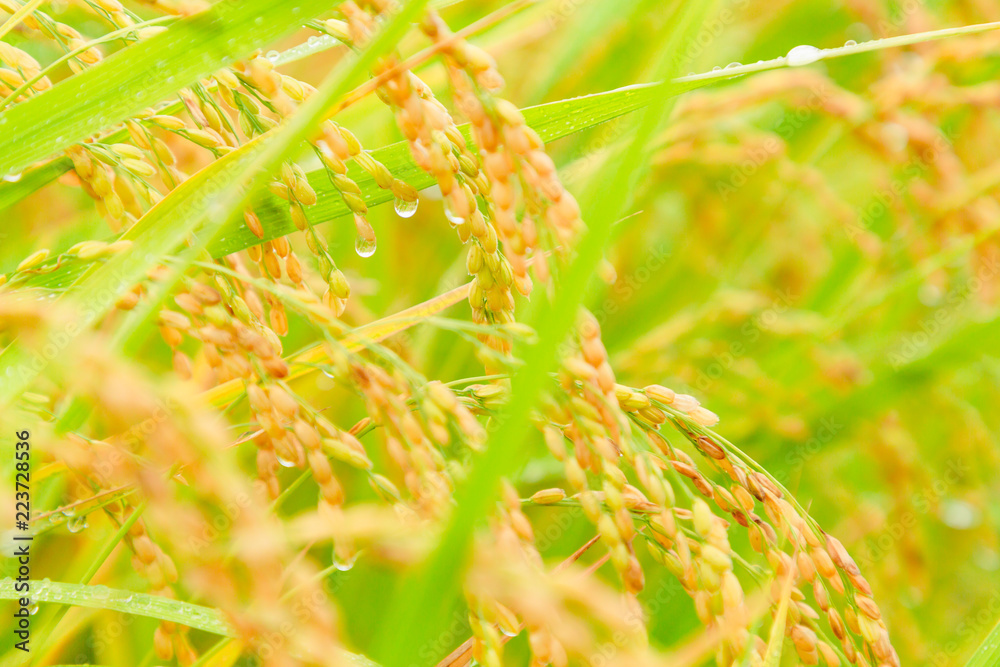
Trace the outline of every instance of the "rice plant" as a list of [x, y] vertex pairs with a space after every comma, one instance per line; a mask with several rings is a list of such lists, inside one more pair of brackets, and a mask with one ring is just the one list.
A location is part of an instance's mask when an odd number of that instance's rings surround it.
[[348, 0], [344, 1], [0, 0], [0, 413], [4, 506], [0, 665], [382, 665], [386, 667], [488, 665], [996, 665], [1000, 659], [1000, 481], [1000, 307], [1000, 167], [990, 148], [1000, 140], [1000, 22], [989, 3], [699, 3], [644, 0]]

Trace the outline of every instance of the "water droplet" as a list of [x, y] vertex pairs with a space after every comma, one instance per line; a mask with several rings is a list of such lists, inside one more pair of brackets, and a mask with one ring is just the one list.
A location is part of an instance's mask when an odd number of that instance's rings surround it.
[[287, 459], [285, 459], [276, 452], [275, 456], [279, 464], [283, 467], [290, 468], [295, 467], [295, 462]]
[[336, 569], [343, 572], [351, 570], [354, 566], [358, 557], [357, 551], [347, 558], [343, 558], [336, 554], [335, 551], [333, 564]]
[[448, 199], [445, 199], [444, 209], [445, 215], [449, 222], [454, 228], [460, 225], [465, 222], [464, 218], [454, 213], [451, 209]]
[[820, 59], [822, 54], [821, 50], [814, 46], [810, 45], [800, 45], [791, 49], [786, 56], [787, 64], [791, 66], [804, 66], [815, 62]]
[[409, 218], [413, 216], [418, 208], [418, 199], [411, 202], [398, 197], [396, 197], [394, 201], [394, 208], [397, 215], [402, 218]]
[[500, 624], [498, 627], [505, 636], [510, 637], [516, 637], [519, 633], [516, 628], [509, 628], [504, 624]]
[[725, 69], [729, 69], [743, 66], [740, 62], [733, 62], [728, 64], [725, 68]]
[[358, 255], [365, 258], [370, 257], [375, 253], [377, 244], [375, 238], [369, 239], [359, 234], [356, 238], [355, 245], [355, 249]]
[[88, 527], [88, 524], [85, 516], [75, 516], [67, 521], [66, 526], [67, 530], [71, 533], [78, 533]]
[[307, 40], [307, 44], [310, 46], [315, 46], [319, 41], [319, 37], [314, 35], [310, 36]]
[[267, 51], [266, 58], [267, 60], [273, 63], [276, 62], [279, 56], [279, 52], [275, 50]]
[[851, 39], [852, 40], [847, 40], [844, 45], [846, 47], [856, 46], [859, 43], [855, 40]]
[[712, 71], [721, 71], [722, 69], [722, 67], [720, 66], [715, 66]]
[[4, 176], [3, 179], [6, 182], [15, 183], [21, 180], [23, 174], [19, 172], [14, 174], [13, 172]]
[[62, 510], [61, 514], [67, 518], [76, 516], [76, 512], [75, 508], [69, 507], [63, 510]]
[[32, 599], [27, 608], [29, 615], [36, 615], [39, 610], [39, 606], [37, 602]]

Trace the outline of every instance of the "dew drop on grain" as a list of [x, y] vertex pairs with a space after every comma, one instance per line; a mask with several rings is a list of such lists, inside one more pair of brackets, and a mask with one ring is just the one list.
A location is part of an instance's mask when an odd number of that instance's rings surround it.
[[375, 239], [370, 239], [370, 240], [359, 234], [356, 238], [355, 247], [356, 253], [361, 257], [365, 258], [370, 257], [375, 253], [377, 244]]
[[333, 564], [336, 569], [343, 572], [351, 570], [354, 566], [357, 560], [357, 554], [355, 554], [349, 558], [341, 558], [335, 555]]
[[88, 527], [88, 524], [85, 516], [77, 516], [70, 519], [66, 523], [66, 528], [71, 533], [78, 533]]
[[418, 208], [418, 199], [410, 202], [398, 197], [396, 197], [394, 201], [394, 209], [397, 215], [402, 218], [409, 218], [413, 216]]
[[447, 199], [445, 201], [444, 209], [445, 215], [450, 224], [454, 227], [456, 227], [466, 221], [465, 219], [452, 211]]

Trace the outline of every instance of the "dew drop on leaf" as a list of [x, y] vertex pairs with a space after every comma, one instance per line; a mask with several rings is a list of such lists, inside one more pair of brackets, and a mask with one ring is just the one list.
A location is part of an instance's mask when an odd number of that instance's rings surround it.
[[819, 60], [821, 56], [821, 50], [814, 46], [810, 45], [800, 45], [791, 49], [786, 56], [788, 66], [804, 66], [815, 62]]
[[66, 522], [66, 528], [71, 533], [78, 533], [88, 527], [88, 524], [85, 516], [74, 516]]

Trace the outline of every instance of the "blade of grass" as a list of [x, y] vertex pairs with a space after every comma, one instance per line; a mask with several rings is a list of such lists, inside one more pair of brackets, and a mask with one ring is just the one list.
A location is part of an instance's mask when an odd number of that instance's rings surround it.
[[19, 8], [0, 28], [0, 38], [4, 37], [9, 31], [15, 27], [27, 16], [34, 12], [45, 0], [31, 0]]
[[[197, 251], [217, 236], [219, 227], [239, 210], [268, 174], [305, 140], [331, 104], [350, 89], [353, 80], [364, 75], [378, 57], [398, 41], [427, 0], [415, 0], [406, 4], [357, 58], [339, 65], [311, 97], [278, 127], [217, 160], [180, 185], [137, 222], [123, 237], [134, 242], [131, 250], [84, 274], [68, 293], [81, 312], [78, 324], [81, 330], [95, 323], [111, 307], [118, 296], [137, 282], [149, 267], [159, 262], [201, 226], [201, 242], [186, 253], [188, 263], [194, 260]], [[0, 355], [0, 364], [12, 379], [0, 389], [0, 404], [10, 403], [41, 371], [30, 363], [31, 352], [16, 341]], [[117, 331], [116, 340], [118, 349], [127, 350], [136, 344], [162, 300], [181, 276], [186, 265], [181, 265]], [[61, 428], [71, 428], [80, 420], [83, 409], [74, 401], [60, 420]]]
[[4, 181], [0, 187], [0, 211], [15, 204], [29, 195], [53, 181], [68, 170], [72, 165], [70, 159], [66, 158], [47, 162], [35, 168], [26, 171], [17, 179], [13, 181]]
[[997, 623], [977, 649], [966, 664], [966, 667], [993, 667], [1000, 664], [1000, 622]]
[[[238, 636], [219, 610], [164, 597], [99, 586], [32, 580], [29, 584], [33, 601], [53, 603], [93, 609], [112, 611], [177, 623], [187, 627], [226, 637], [234, 638]], [[16, 579], [5, 578], [0, 581], [0, 600], [18, 600], [24, 594], [15, 590]], [[363, 656], [343, 651], [338, 656], [351, 664], [363, 667], [374, 667], [375, 663]]]
[[[678, 78], [672, 83], [643, 84], [527, 108], [523, 110], [525, 120], [545, 142], [553, 141], [643, 108], [667, 95], [675, 95], [738, 76], [787, 67], [784, 56], [763, 62]], [[1000, 22], [922, 33], [822, 51], [824, 58], [837, 58], [867, 51], [908, 45], [963, 34], [970, 34], [998, 29]], [[316, 225], [350, 215], [350, 211], [332, 185], [325, 171], [317, 170], [307, 174], [310, 184], [317, 193], [318, 203], [305, 211], [310, 224]], [[420, 190], [434, 185], [434, 180], [414, 164], [404, 141], [377, 150], [372, 153], [398, 177]], [[289, 215], [287, 204], [269, 193], [263, 193], [255, 206], [265, 231], [264, 239], [269, 240], [294, 232], [296, 228]], [[245, 226], [236, 221], [227, 227], [218, 241], [209, 247], [211, 254], [217, 257], [241, 250], [260, 242]], [[372, 176], [352, 163], [347, 174], [361, 187], [361, 195], [369, 207], [392, 201], [392, 195], [377, 186]], [[470, 136], [469, 125], [459, 127], [468, 140]]]
[[224, 1], [215, 4], [208, 10], [174, 23], [167, 31], [114, 53], [98, 64], [11, 108], [0, 114], [0, 129], [4, 137], [0, 159], [0, 175], [18, 174], [26, 167], [129, 117], [167, 97], [171, 94], [262, 46], [283, 36], [310, 19], [330, 9], [333, 3], [321, 0], [298, 0], [288, 3], [276, 3], [269, 0]]
[[111, 504], [116, 503], [134, 493], [136, 489], [126, 486], [121, 486], [116, 488], [103, 492], [85, 500], [58, 509], [33, 516], [31, 520], [32, 535], [36, 537], [66, 523], [69, 516], [80, 519]]
[[13, 103], [25, 92], [32, 88], [35, 83], [50, 74], [54, 69], [93, 47], [122, 38], [127, 35], [133, 35], [143, 28], [174, 21], [175, 17], [165, 16], [134, 24], [122, 29], [110, 32], [98, 38], [82, 44], [76, 48], [68, 51], [14, 89], [0, 103], [0, 111]]
[[[577, 256], [559, 282], [560, 289], [550, 307], [536, 303], [528, 322], [539, 334], [539, 341], [522, 354], [524, 365], [512, 380], [511, 400], [485, 452], [474, 464], [466, 481], [456, 493], [456, 505], [438, 545], [427, 561], [405, 578], [392, 601], [371, 649], [373, 654], [389, 667], [408, 664], [412, 654], [443, 629], [447, 609], [456, 599], [462, 574], [468, 562], [476, 523], [489, 512], [496, 499], [500, 478], [516, 471], [527, 452], [531, 425], [530, 415], [556, 361], [558, 349], [576, 320], [577, 311], [610, 236], [611, 225], [628, 203], [627, 196], [636, 177], [649, 141], [659, 126], [671, 96], [659, 95], [660, 103], [644, 113], [635, 136], [623, 154], [608, 167], [609, 179], [598, 188], [591, 188], [591, 197], [582, 203], [589, 229], [576, 247]], [[669, 35], [664, 40], [664, 58], [658, 76], [670, 81], [679, 62], [671, 57], [686, 43], [691, 33], [700, 26], [712, 3], [693, 3], [682, 7]]]
[[780, 667], [785, 636], [786, 618], [794, 580], [791, 576], [787, 576], [782, 587], [782, 593], [778, 608], [775, 614], [773, 623], [771, 627], [764, 659], [764, 667]]
[[[147, 506], [147, 501], [143, 500], [104, 545], [99, 553], [81, 578], [80, 583], [85, 585], [90, 583], [101, 567], [107, 560], [129, 530], [141, 516]], [[38, 650], [39, 655], [44, 657], [46, 650], [50, 647], [64, 617], [70, 607], [63, 607], [53, 616], [41, 634], [41, 644]]]
[[[141, 279], [149, 268], [183, 242], [213, 208], [219, 189], [233, 186], [253, 162], [253, 158], [261, 152], [264, 135], [210, 165], [183, 183], [155, 206], [121, 237], [134, 243], [130, 251], [119, 254], [104, 264], [91, 267], [63, 296], [62, 302], [78, 308], [78, 331], [85, 330], [99, 320], [113, 305], [118, 296]], [[32, 364], [34, 351], [20, 341], [15, 341], [0, 354], [0, 364], [9, 379], [0, 389], [0, 404], [7, 404], [17, 396], [45, 369], [46, 364]], [[50, 361], [66, 350], [64, 346]]]
[[[348, 333], [341, 342], [347, 351], [358, 352], [371, 343], [382, 341], [389, 337], [427, 320], [432, 316], [466, 299], [472, 283], [468, 283], [450, 291], [392, 315], [360, 327]], [[287, 381], [292, 381], [316, 372], [319, 364], [329, 361], [325, 345], [316, 344], [292, 355], [287, 358], [291, 371]], [[215, 407], [224, 407], [238, 399], [245, 391], [243, 383], [238, 380], [231, 380], [203, 392], [202, 397], [205, 402]], [[122, 487], [72, 506], [78, 515], [88, 513], [135, 492], [133, 487]], [[60, 512], [49, 512], [32, 519], [39, 522], [33, 526], [34, 535], [47, 531], [65, 522], [61, 517], [55, 517]], [[50, 464], [47, 474], [53, 474], [66, 469], [63, 463]]]
[[[523, 109], [526, 121], [546, 143], [630, 113], [667, 94], [679, 94], [730, 78], [789, 66], [783, 56], [768, 61], [678, 78], [672, 86], [660, 83], [638, 85]], [[959, 35], [973, 34], [998, 29], [1000, 22], [909, 35], [821, 51], [824, 59], [838, 58], [864, 52], [908, 45]], [[305, 211], [310, 224], [317, 225], [350, 215], [349, 210], [333, 187], [324, 171], [318, 170], [306, 175], [318, 198], [318, 203]], [[435, 182], [412, 162], [405, 141], [375, 150], [371, 153], [398, 177], [419, 189], [430, 187]], [[296, 229], [288, 213], [286, 203], [268, 193], [261, 193], [254, 204], [265, 230], [264, 240], [270, 240], [291, 233]], [[69, 159], [60, 158], [35, 171], [41, 172], [34, 178], [20, 182], [0, 184], [0, 210], [18, 201], [71, 167]], [[208, 247], [213, 257], [220, 257], [260, 243], [239, 221], [232, 221]], [[366, 204], [371, 207], [392, 201], [392, 195], [377, 186], [373, 177], [352, 163], [347, 174], [359, 185]], [[65, 285], [67, 275], [75, 269], [71, 263], [67, 268], [41, 277], [37, 284], [46, 287]], [[469, 126], [461, 126], [463, 133], [469, 138]], [[107, 140], [112, 141], [122, 136], [113, 135]]]
[[[401, 64], [402, 68], [413, 69], [449, 45], [452, 40], [469, 37], [501, 22], [524, 7], [532, 4], [536, 0], [516, 0], [509, 4], [455, 33], [452, 39], [439, 42], [413, 55]], [[331, 117], [362, 97], [374, 91], [383, 81], [385, 77], [394, 76], [395, 67], [360, 85], [326, 113]], [[0, 181], [0, 209], [15, 203], [35, 190], [11, 185], [21, 179], [13, 177]], [[280, 65], [329, 48], [329, 44], [304, 43], [282, 52], [275, 62]], [[82, 51], [92, 45], [145, 25], [151, 25], [167, 20], [177, 20], [173, 17], [163, 17], [131, 26], [128, 30], [116, 31], [78, 48]], [[72, 162], [66, 156], [46, 162], [56, 176], [72, 169]], [[99, 140], [104, 143], [115, 143], [127, 138], [129, 133], [123, 128], [106, 132]], [[157, 113], [165, 115], [175, 114], [183, 109], [183, 104], [179, 99], [155, 107]], [[0, 106], [1, 110], [19, 91], [15, 91]], [[73, 51], [53, 63], [50, 67], [71, 56]], [[51, 179], [41, 182], [35, 182], [36, 187], [41, 187]], [[207, 87], [212, 88], [211, 82]]]

